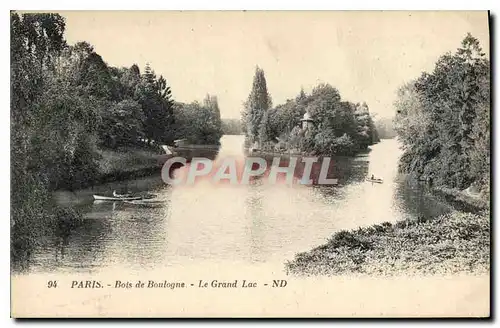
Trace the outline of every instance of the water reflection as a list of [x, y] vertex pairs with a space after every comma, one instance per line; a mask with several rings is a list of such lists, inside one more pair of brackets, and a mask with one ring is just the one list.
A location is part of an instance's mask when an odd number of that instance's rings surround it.
[[90, 268], [102, 265], [105, 252], [105, 246], [102, 241], [111, 233], [111, 225], [109, 221], [101, 220], [82, 220], [76, 224], [68, 225], [67, 223], [59, 224], [54, 235], [55, 248], [51, 257], [49, 253], [38, 261], [40, 264], [49, 268], [64, 266], [70, 268]]
[[450, 211], [454, 208], [450, 203], [443, 201], [439, 201], [436, 196], [431, 193], [427, 186], [407, 180], [400, 176], [395, 186], [394, 196], [393, 198], [394, 206], [398, 208], [400, 212], [404, 214], [405, 218], [412, 217], [433, 217]]
[[[397, 161], [400, 153], [396, 140], [385, 140], [372, 147], [372, 152], [352, 158], [344, 157], [333, 158], [328, 172], [339, 181], [337, 186], [270, 184], [263, 178], [254, 178], [249, 185], [214, 184], [210, 181], [201, 179], [193, 185], [166, 186], [159, 175], [146, 178], [108, 184], [72, 193], [55, 193], [58, 203], [84, 212], [83, 220], [58, 224], [48, 223], [41, 231], [49, 231], [38, 235], [30, 256], [29, 269], [37, 271], [96, 271], [108, 268], [124, 267], [133, 270], [146, 270], [209, 261], [215, 263], [222, 261], [252, 263], [282, 263], [297, 253], [322, 244], [336, 231], [388, 221], [392, 222], [410, 217], [438, 215], [451, 210], [451, 206], [432, 196], [422, 187], [409, 184], [397, 174]], [[154, 206], [107, 202], [93, 202], [92, 195], [120, 188], [133, 192], [145, 192], [155, 194], [162, 203]], [[224, 136], [216, 162], [232, 156], [241, 164], [245, 161], [242, 136]], [[384, 179], [383, 185], [366, 182], [365, 177], [372, 174]], [[273, 160], [266, 158], [269, 167]]]
[[257, 262], [265, 260], [265, 247], [263, 237], [265, 233], [262, 218], [265, 217], [264, 212], [261, 191], [260, 187], [263, 185], [258, 182], [263, 180], [253, 180], [253, 188], [249, 188], [245, 199], [245, 221], [249, 223], [249, 229], [248, 237], [250, 245], [249, 256], [252, 262]]

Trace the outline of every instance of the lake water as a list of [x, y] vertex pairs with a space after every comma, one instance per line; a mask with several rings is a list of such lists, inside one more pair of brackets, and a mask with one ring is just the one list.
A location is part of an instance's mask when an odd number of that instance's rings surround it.
[[[54, 194], [59, 204], [79, 208], [84, 214], [84, 220], [64, 229], [52, 228], [39, 240], [30, 257], [27, 272], [97, 272], [110, 269], [122, 268], [130, 272], [156, 269], [182, 267], [199, 263], [238, 265], [270, 264], [279, 269], [298, 252], [307, 251], [326, 242], [334, 232], [344, 229], [351, 229], [383, 222], [392, 222], [416, 216], [435, 216], [452, 210], [452, 206], [432, 196], [419, 186], [412, 186], [397, 174], [397, 163], [401, 152], [395, 139], [389, 139], [372, 146], [371, 151], [353, 158], [338, 158], [334, 164], [340, 168], [339, 186], [319, 186], [268, 184], [263, 180], [257, 180], [249, 185], [214, 184], [204, 180], [191, 186], [168, 186], [161, 179], [160, 174], [150, 177], [104, 185], [74, 193], [60, 192]], [[99, 203], [92, 201], [92, 193], [110, 192], [114, 189], [156, 194], [161, 205], [151, 206], [107, 202]], [[217, 159], [228, 157], [244, 160], [243, 136], [223, 136]], [[369, 183], [364, 179], [372, 173], [384, 179], [384, 184]]]

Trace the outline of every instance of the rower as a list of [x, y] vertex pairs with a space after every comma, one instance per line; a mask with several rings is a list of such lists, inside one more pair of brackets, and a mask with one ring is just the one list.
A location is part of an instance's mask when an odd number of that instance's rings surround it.
[[132, 195], [130, 194], [118, 194], [117, 195], [116, 190], [113, 191], [113, 196], [116, 197], [120, 198], [121, 197], [129, 197]]

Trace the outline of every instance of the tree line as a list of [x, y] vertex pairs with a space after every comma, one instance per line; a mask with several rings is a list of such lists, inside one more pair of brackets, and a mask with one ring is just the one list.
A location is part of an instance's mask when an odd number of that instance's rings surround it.
[[395, 103], [396, 111], [396, 129], [399, 139], [403, 142], [404, 153], [400, 161], [400, 171], [413, 174], [420, 179], [431, 181], [437, 185], [453, 188], [462, 189], [474, 185], [480, 189], [489, 191], [490, 183], [490, 62], [485, 56], [477, 39], [469, 33], [463, 40], [456, 52], [445, 54], [438, 59], [432, 72], [424, 72], [417, 78], [402, 86], [398, 91], [398, 97]]
[[242, 124], [240, 119], [222, 119], [222, 126], [223, 134], [230, 135], [239, 135], [243, 134]]
[[88, 42], [80, 42], [69, 46], [64, 39], [65, 19], [57, 14], [20, 14], [13, 12], [11, 16], [11, 115], [13, 150], [12, 156], [21, 177], [27, 172], [34, 172], [53, 189], [87, 179], [96, 174], [98, 163], [98, 147], [119, 150], [124, 147], [142, 147], [158, 150], [160, 144], [171, 144], [174, 139], [186, 138], [195, 143], [217, 143], [222, 133], [219, 107], [215, 96], [208, 95], [203, 103], [182, 104], [173, 100], [171, 88], [164, 77], [156, 73], [148, 63], [142, 73], [136, 63], [128, 67], [113, 67], [108, 65]]
[[[273, 107], [264, 72], [261, 68], [257, 67], [255, 72], [251, 91], [245, 104], [242, 116], [242, 127], [245, 133], [247, 146], [258, 144], [260, 149], [267, 150], [290, 150], [315, 154], [328, 155], [352, 155], [379, 141], [379, 137], [367, 104], [343, 101], [338, 90], [329, 84], [320, 84], [313, 88], [311, 94], [306, 94], [302, 89], [294, 99], [289, 99], [284, 103]], [[307, 111], [312, 121], [306, 129], [302, 128], [301, 121]]]
[[394, 118], [389, 118], [385, 117], [383, 118], [375, 119], [375, 125], [378, 135], [380, 139], [391, 139], [396, 137], [396, 132], [394, 129]]

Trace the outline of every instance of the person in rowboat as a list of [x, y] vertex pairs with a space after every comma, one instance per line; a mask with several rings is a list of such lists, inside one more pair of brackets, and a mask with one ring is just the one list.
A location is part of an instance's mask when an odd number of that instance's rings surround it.
[[116, 197], [120, 198], [125, 197], [129, 197], [132, 195], [130, 194], [123, 194], [125, 195], [118, 194], [117, 195], [116, 190], [113, 191], [113, 196]]

